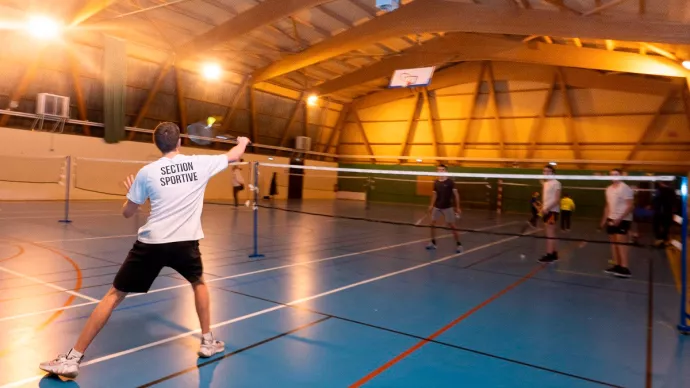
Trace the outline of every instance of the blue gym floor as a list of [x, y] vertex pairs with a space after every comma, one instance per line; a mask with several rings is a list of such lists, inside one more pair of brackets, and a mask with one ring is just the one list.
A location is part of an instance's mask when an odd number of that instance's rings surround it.
[[[0, 203], [0, 386], [57, 387], [344, 387], [592, 387], [601, 386], [678, 388], [690, 386], [690, 338], [681, 336], [675, 329], [679, 314], [679, 294], [663, 251], [636, 247], [631, 258], [632, 279], [616, 279], [602, 273], [611, 254], [608, 245], [576, 241], [582, 238], [602, 240], [607, 236], [595, 231], [596, 221], [575, 219], [573, 229], [560, 244], [561, 262], [544, 267], [535, 261], [543, 252], [544, 240], [500, 234], [521, 232], [526, 216], [492, 214], [486, 211], [466, 211], [458, 225], [497, 234], [466, 233], [462, 237], [467, 252], [455, 255], [452, 238], [440, 238], [438, 251], [426, 252], [428, 229], [324, 217], [260, 208], [259, 248], [265, 259], [248, 259], [252, 249], [252, 214], [250, 209], [208, 204], [202, 217], [206, 238], [201, 242], [207, 280], [212, 292], [212, 320], [216, 337], [226, 341], [226, 353], [207, 360], [197, 358], [199, 335], [191, 288], [172, 270], [164, 270], [149, 294], [127, 297], [86, 353], [78, 379], [69, 382], [47, 376], [37, 368], [38, 363], [70, 349], [98, 299], [104, 295], [136, 237], [136, 229], [146, 220], [145, 212], [127, 221], [119, 215], [120, 202], [73, 202], [70, 225], [60, 224], [63, 204], [44, 202]], [[299, 205], [275, 204], [308, 211], [373, 217], [413, 223], [425, 209], [377, 205], [366, 211], [361, 203], [314, 201]]]

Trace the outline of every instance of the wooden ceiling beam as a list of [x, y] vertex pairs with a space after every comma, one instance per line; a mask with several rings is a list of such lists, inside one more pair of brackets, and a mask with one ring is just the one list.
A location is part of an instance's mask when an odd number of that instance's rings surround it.
[[[607, 75], [592, 70], [569, 68], [562, 68], [566, 81], [569, 86], [581, 88], [594, 88], [608, 90], [614, 90], [624, 92], [665, 96], [673, 90], [678, 90], [684, 86], [684, 80], [677, 80], [668, 81], [649, 79], [628, 75]], [[538, 82], [545, 84], [551, 84], [556, 70], [555, 66], [537, 65], [503, 62], [494, 62], [493, 67], [495, 78], [501, 80], [516, 80]], [[480, 62], [466, 62], [438, 71], [434, 76], [432, 83], [428, 86], [429, 90], [436, 90], [450, 87], [456, 85], [476, 82], [476, 75], [481, 64]], [[352, 103], [360, 109], [364, 109], [406, 98], [412, 97], [416, 93], [406, 88], [389, 89], [367, 95], [356, 100]]]
[[328, 95], [353, 86], [363, 84], [381, 78], [391, 76], [396, 69], [402, 69], [438, 65], [449, 62], [491, 60], [552, 65], [553, 66], [605, 70], [618, 72], [668, 76], [673, 77], [685, 77], [689, 73], [677, 63], [666, 59], [632, 53], [608, 51], [590, 48], [580, 48], [564, 45], [546, 44], [535, 42], [526, 45], [519, 41], [481, 36], [463, 33], [453, 33], [407, 50], [401, 55], [385, 59], [367, 67], [326, 82], [316, 87], [313, 92], [323, 95]]
[[687, 25], [680, 23], [647, 19], [643, 17], [629, 18], [610, 18], [606, 17], [586, 18], [571, 13], [511, 7], [494, 7], [481, 5], [460, 3], [450, 0], [417, 0], [393, 12], [382, 15], [332, 37], [301, 52], [276, 62], [253, 73], [255, 82], [261, 82], [346, 53], [367, 45], [388, 39], [413, 34], [440, 32], [465, 32], [563, 37], [577, 36], [582, 39], [604, 39], [684, 44], [690, 43], [690, 37], [687, 33]]
[[182, 45], [176, 50], [180, 58], [187, 58], [198, 54], [200, 55], [218, 45], [239, 38], [248, 33], [256, 29], [278, 21], [302, 10], [314, 7], [329, 2], [333, 0], [266, 0], [256, 5], [248, 10], [202, 34], [197, 36], [190, 41]]
[[74, 10], [68, 19], [71, 26], [76, 26], [86, 21], [92, 17], [105, 10], [111, 5], [117, 1], [115, 0], [86, 0], [81, 6]]

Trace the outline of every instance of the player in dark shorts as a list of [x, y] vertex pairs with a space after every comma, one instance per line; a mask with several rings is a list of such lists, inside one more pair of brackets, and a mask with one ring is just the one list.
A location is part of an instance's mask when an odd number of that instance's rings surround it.
[[617, 169], [612, 169], [610, 173], [613, 183], [606, 190], [606, 204], [601, 224], [602, 228], [606, 227], [607, 233], [612, 244], [611, 245], [614, 261], [614, 265], [605, 270], [604, 272], [618, 277], [627, 278], [631, 277], [631, 272], [628, 266], [628, 261], [629, 247], [626, 245], [629, 241], [629, 234], [633, 218], [634, 202], [634, 192], [628, 185], [616, 178], [621, 176], [621, 171]]
[[201, 218], [205, 188], [210, 178], [227, 168], [229, 163], [239, 160], [250, 140], [243, 137], [237, 139], [238, 145], [225, 154], [191, 156], [180, 154], [180, 129], [175, 123], [161, 123], [154, 131], [154, 143], [163, 155], [161, 158], [143, 167], [135, 177], [128, 177], [124, 185], [128, 188], [127, 201], [123, 204], [122, 213], [126, 219], [134, 216], [141, 205], [150, 200], [151, 210], [147, 223], [139, 229], [138, 238], [116, 276], [113, 285], [93, 311], [73, 348], [55, 359], [40, 364], [39, 368], [52, 374], [73, 378], [79, 374], [79, 365], [86, 350], [109, 319], [113, 311], [125, 298], [128, 293], [146, 293], [162, 269], [167, 266], [177, 271], [192, 285], [202, 336], [198, 356], [210, 357], [224, 350], [224, 343], [215, 339], [210, 329], [210, 301], [209, 292], [204, 280], [199, 242], [204, 236], [201, 226]]
[[[429, 211], [431, 214], [431, 242], [426, 248], [430, 250], [436, 249], [435, 231], [435, 227], [441, 217], [443, 217], [446, 224], [452, 230], [456, 243], [456, 252], [460, 253], [463, 252], [463, 246], [459, 239], [459, 234], [455, 227], [455, 219], [461, 214], [460, 199], [458, 191], [453, 180], [446, 176], [441, 176], [435, 181]], [[446, 173], [448, 168], [444, 165], [437, 166], [437, 172], [442, 173]]]

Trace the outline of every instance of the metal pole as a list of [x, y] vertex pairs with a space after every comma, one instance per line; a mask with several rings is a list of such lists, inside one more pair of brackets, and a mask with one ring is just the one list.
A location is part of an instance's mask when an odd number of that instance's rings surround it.
[[690, 334], [690, 326], [688, 322], [690, 318], [690, 313], [687, 308], [688, 294], [688, 281], [687, 277], [688, 265], [687, 239], [688, 231], [688, 177], [683, 177], [681, 183], [682, 215], [681, 242], [682, 246], [681, 251], [681, 275], [682, 279], [681, 284], [681, 302], [680, 323], [678, 326], [678, 330], [684, 334]]
[[70, 223], [72, 222], [69, 218], [70, 189], [71, 183], [71, 156], [66, 156], [65, 183], [65, 210], [64, 219], [58, 221], [64, 223]]
[[258, 210], [259, 188], [259, 162], [253, 162], [253, 184], [254, 200], [252, 208], [253, 210], [253, 240], [254, 252], [248, 257], [253, 258], [261, 258], [265, 256], [258, 253]]

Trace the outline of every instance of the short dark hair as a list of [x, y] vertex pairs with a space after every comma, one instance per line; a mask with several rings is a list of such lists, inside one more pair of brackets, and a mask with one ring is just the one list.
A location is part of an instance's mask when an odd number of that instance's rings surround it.
[[548, 164], [543, 168], [547, 168], [550, 169], [552, 173], [556, 173], [554, 172], [556, 171], [554, 166], [550, 164]]
[[160, 151], [165, 154], [173, 151], [177, 148], [180, 137], [180, 129], [175, 123], [169, 122], [161, 123], [155, 128], [153, 138], [155, 144]]
[[444, 168], [446, 170], [448, 169], [446, 165], [444, 164], [440, 164], [436, 167], [440, 168]]
[[614, 168], [609, 171], [611, 172], [616, 172], [620, 174], [622, 174], [622, 173], [621, 169], [617, 168]]

